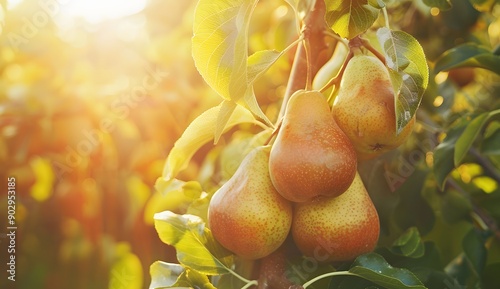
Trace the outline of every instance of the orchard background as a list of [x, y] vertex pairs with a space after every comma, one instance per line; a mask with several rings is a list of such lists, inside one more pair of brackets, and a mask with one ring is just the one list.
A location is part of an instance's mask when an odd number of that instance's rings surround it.
[[[236, 275], [248, 280], [273, 277], [254, 275], [259, 262], [244, 262], [227, 254], [221, 259], [208, 244], [212, 236], [202, 229], [210, 196], [234, 173], [249, 149], [266, 141], [272, 132], [262, 116], [275, 122], [280, 113], [283, 96], [293, 89], [288, 85], [293, 69], [300, 31], [300, 18], [314, 1], [260, 0], [247, 20], [248, 34], [228, 37], [221, 45], [237, 44], [235, 50], [251, 54], [261, 51], [272, 51], [255, 60], [262, 65], [253, 70], [252, 92], [259, 106], [253, 106], [254, 115], [238, 104], [227, 127], [218, 113], [222, 99], [231, 104], [238, 86], [223, 87], [215, 76], [195, 67], [211, 53], [212, 46], [201, 47], [192, 36], [201, 24], [196, 22], [195, 10], [201, 15], [208, 0], [195, 1], [154, 0], [125, 3], [110, 1], [86, 1], [88, 7], [75, 1], [4, 1], [0, 54], [0, 140], [1, 180], [16, 177], [16, 220], [18, 225], [15, 288], [101, 288], [120, 289], [178, 287], [207, 288], [242, 288], [246, 285]], [[289, 259], [284, 273], [300, 285], [326, 272], [354, 270], [363, 277], [327, 277], [310, 288], [498, 288], [500, 281], [500, 110], [500, 5], [494, 0], [350, 1], [352, 25], [345, 35], [360, 34], [378, 48], [376, 30], [385, 27], [408, 34], [422, 47], [428, 66], [428, 82], [417, 112], [417, 123], [409, 140], [398, 149], [373, 160], [359, 163], [358, 169], [380, 216], [381, 233], [375, 257], [368, 263], [321, 264], [299, 257]], [[322, 49], [312, 52], [309, 75], [314, 75], [330, 58], [338, 38], [321, 35]], [[176, 231], [158, 235], [153, 214], [167, 211], [174, 214], [155, 215], [169, 224], [181, 224]], [[7, 198], [2, 189], [0, 219], [7, 223]], [[375, 13], [372, 21], [354, 16], [363, 7]], [[217, 3], [252, 6], [255, 1], [213, 1]], [[10, 286], [2, 260], [0, 287]], [[342, 34], [342, 23], [336, 25], [331, 12], [328, 25]], [[7, 261], [6, 240], [2, 236], [0, 256]], [[198, 129], [190, 132], [187, 126], [198, 118]], [[129, 5], [129, 13], [119, 14], [121, 7]], [[169, 236], [182, 242], [163, 243]], [[243, 98], [249, 105], [253, 97]], [[415, 107], [406, 108], [415, 114]]]

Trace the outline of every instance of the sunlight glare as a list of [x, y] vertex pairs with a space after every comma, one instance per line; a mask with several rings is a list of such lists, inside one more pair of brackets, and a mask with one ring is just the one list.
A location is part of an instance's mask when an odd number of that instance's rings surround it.
[[8, 0], [7, 3], [6, 9], [10, 10], [19, 5], [22, 1], [23, 0]]
[[108, 20], [115, 19], [134, 14], [141, 11], [145, 8], [147, 0], [130, 0], [126, 1], [114, 0], [73, 0], [64, 5], [64, 12], [69, 16], [77, 18], [77, 17], [81, 17], [91, 23], [97, 23]]

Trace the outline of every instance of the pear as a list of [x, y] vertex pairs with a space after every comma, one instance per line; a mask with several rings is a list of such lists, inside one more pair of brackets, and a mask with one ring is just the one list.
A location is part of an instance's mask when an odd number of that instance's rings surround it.
[[356, 151], [348, 138], [337, 125], [331, 115], [330, 107], [322, 94], [318, 91], [305, 91], [301, 90], [296, 92], [290, 97], [280, 130], [272, 147], [269, 162], [269, 167], [271, 179], [278, 192], [288, 200], [295, 202], [304, 202], [319, 195], [328, 196], [337, 196], [343, 193], [349, 186], [354, 178], [357, 166]]
[[333, 105], [333, 116], [339, 126], [347, 135], [352, 142], [357, 152], [358, 160], [366, 160], [371, 159], [396, 148], [406, 141], [412, 131], [415, 120], [415, 115], [398, 135], [396, 132], [395, 105], [395, 96], [391, 83], [388, 70], [384, 64], [376, 57], [362, 54], [359, 52], [348, 62], [339, 87], [338, 95]]
[[281, 247], [269, 255], [260, 260], [259, 268], [258, 289], [288, 289], [295, 284], [292, 281], [293, 275], [291, 276], [289, 269], [290, 260], [293, 258], [298, 258], [300, 255], [291, 238], [289, 237]]
[[270, 179], [268, 166], [270, 146], [255, 148], [246, 156], [234, 174], [213, 196], [210, 202], [208, 212], [208, 223], [215, 239], [223, 246], [237, 255], [245, 259], [257, 259], [267, 256], [277, 249], [286, 239], [290, 229], [292, 220], [292, 205], [277, 192]]
[[347, 56], [349, 51], [347, 47], [341, 43], [338, 43], [332, 56], [328, 62], [327, 62], [319, 69], [314, 78], [312, 84], [313, 89], [318, 90], [322, 88], [333, 78], [337, 75], [341, 68]]
[[305, 256], [312, 257], [321, 262], [346, 261], [351, 260], [362, 254], [372, 251], [376, 245], [378, 240], [380, 229], [378, 214], [363, 184], [359, 174], [356, 174], [353, 183], [345, 193], [338, 197], [318, 197], [308, 202], [295, 204], [292, 228], [292, 234], [296, 245]]

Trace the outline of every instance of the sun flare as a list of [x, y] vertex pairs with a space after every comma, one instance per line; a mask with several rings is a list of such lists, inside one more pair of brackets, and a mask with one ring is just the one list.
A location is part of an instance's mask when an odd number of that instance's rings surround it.
[[[129, 0], [125, 1], [115, 0], [47, 0], [39, 2], [44, 4], [39, 6], [57, 6], [56, 10], [61, 11], [62, 15], [60, 16], [67, 16], [75, 18], [82, 18], [91, 23], [97, 23], [130, 15], [142, 11], [146, 5], [147, 0]], [[17, 6], [27, 0], [8, 0], [6, 8], [11, 9]]]
[[73, 17], [81, 17], [89, 22], [94, 23], [101, 22], [107, 20], [119, 18], [139, 12], [144, 9], [147, 0], [130, 0], [126, 1], [114, 0], [72, 0], [67, 3], [63, 9], [64, 12]]

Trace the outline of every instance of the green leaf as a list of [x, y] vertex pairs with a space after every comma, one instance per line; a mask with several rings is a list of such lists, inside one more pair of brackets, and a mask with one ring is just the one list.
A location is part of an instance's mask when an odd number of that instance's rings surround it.
[[255, 80], [271, 67], [283, 53], [272, 50], [259, 51], [248, 57], [248, 28], [253, 11], [258, 1], [222, 1], [200, 0], [196, 8], [193, 29], [194, 35], [192, 40], [193, 44], [193, 58], [198, 70], [208, 84], [220, 95], [226, 100], [220, 112], [214, 139], [217, 141], [236, 103], [241, 104], [272, 127], [272, 123], [261, 110], [257, 103], [252, 86]]
[[248, 87], [247, 74], [248, 42], [248, 28], [252, 13], [258, 1], [241, 0], [225, 1], [199, 0], [195, 10], [193, 29], [192, 47], [193, 59], [198, 70], [208, 84], [225, 99], [236, 101], [243, 96]]
[[202, 219], [197, 216], [191, 215], [178, 215], [168, 211], [154, 214], [155, 226], [161, 240], [168, 245], [174, 246], [177, 252], [177, 259], [183, 265], [191, 268], [201, 273], [209, 275], [216, 275], [228, 273], [233, 262], [232, 255], [215, 241], [211, 233], [206, 227]]
[[378, 16], [379, 11], [380, 10], [369, 4], [373, 1], [363, 0], [334, 0], [330, 1], [326, 1], [326, 7], [327, 11], [326, 16], [326, 20], [328, 24], [332, 29], [335, 32], [344, 38], [351, 39], [364, 32], [373, 25]]
[[275, 50], [262, 50], [256, 52], [248, 57], [247, 66], [248, 70], [247, 75], [249, 86], [244, 95], [242, 105], [251, 111], [255, 115], [259, 118], [263, 120], [269, 127], [273, 128], [274, 126], [272, 122], [268, 118], [262, 111], [257, 101], [252, 84], [270, 68], [279, 58], [285, 51], [279, 52]]
[[131, 252], [128, 252], [129, 249], [127, 244], [127, 252], [123, 252], [116, 262], [113, 264], [109, 280], [109, 284], [108, 288], [138, 289], [143, 288], [143, 270], [142, 265], [140, 260], [136, 255]]
[[231, 101], [224, 100], [221, 105], [217, 116], [217, 120], [215, 125], [214, 140], [214, 144], [218, 143], [218, 142], [235, 110], [238, 106], [235, 102]]
[[249, 83], [252, 83], [257, 79], [275, 63], [283, 53], [275, 50], [262, 50], [256, 52], [248, 57], [247, 65], [248, 67], [248, 73], [247, 75]]
[[424, 52], [418, 41], [413, 36], [402, 31], [393, 31], [384, 27], [377, 30], [377, 37], [383, 49], [386, 59], [386, 64], [390, 70], [390, 76], [396, 97], [395, 101], [396, 113], [396, 128], [398, 134], [414, 116], [429, 82], [429, 72], [427, 63]]
[[500, 272], [500, 262], [495, 262], [497, 263], [488, 264], [488, 265], [485, 269], [482, 275], [482, 281], [484, 286], [483, 288], [487, 289], [496, 288], [500, 282], [500, 274], [497, 273]]
[[428, 171], [416, 169], [394, 193], [400, 196], [399, 202], [394, 211], [393, 220], [401, 229], [407, 229], [414, 226], [418, 228], [420, 232], [427, 233], [432, 229], [435, 221], [435, 216], [432, 209], [427, 201], [422, 197], [422, 191], [428, 175]]
[[438, 8], [443, 11], [445, 11], [451, 9], [452, 7], [450, 0], [423, 0], [424, 4], [425, 4], [429, 7], [434, 7]]
[[397, 289], [409, 288], [416, 289], [424, 289], [426, 288], [418, 278], [413, 273], [408, 270], [400, 268], [395, 268], [388, 264], [383, 257], [375, 253], [370, 253], [359, 256], [355, 261], [349, 271], [351, 273], [386, 288]]
[[467, 234], [462, 241], [463, 246], [465, 255], [468, 261], [470, 266], [476, 277], [480, 277], [484, 269], [486, 264], [487, 256], [488, 252], [485, 246], [483, 238], [479, 234], [473, 227]]
[[207, 276], [195, 270], [189, 269], [187, 269], [185, 274], [186, 280], [184, 280], [184, 283], [191, 285], [188, 287], [192, 288], [207, 289], [217, 289], [214, 285], [210, 283], [210, 281]]
[[184, 274], [185, 268], [178, 264], [167, 263], [160, 261], [155, 261], [150, 267], [150, 271], [151, 281], [149, 289], [171, 288], [176, 282], [181, 274]]
[[258, 103], [254, 92], [254, 88], [250, 87], [246, 92], [244, 97], [242, 101], [239, 102], [239, 104], [251, 111], [255, 116], [261, 119], [266, 123], [268, 127], [273, 128], [274, 128], [274, 125], [268, 118], [261, 109]]
[[465, 197], [457, 191], [453, 189], [447, 189], [445, 193], [441, 199], [441, 212], [443, 219], [447, 222], [451, 224], [468, 219], [472, 210], [472, 205], [469, 199]]
[[165, 288], [191, 289], [193, 288], [202, 289], [217, 289], [214, 285], [210, 283], [208, 277], [195, 270], [189, 268], [185, 268], [187, 269], [181, 273], [173, 285]]
[[[209, 141], [214, 138], [216, 125], [219, 134], [241, 123], [254, 123], [256, 118], [246, 109], [236, 105], [230, 115], [227, 108], [223, 107], [224, 102], [215, 107], [209, 109], [196, 118], [186, 129], [180, 138], [175, 143], [167, 158], [164, 169], [161, 182], [163, 182], [162, 186], [168, 186], [175, 178], [180, 171], [186, 168], [191, 158], [198, 149]], [[227, 122], [222, 130], [217, 124], [221, 122]], [[224, 119], [229, 116], [227, 121]]]
[[386, 6], [384, 2], [381, 0], [368, 0], [369, 4], [373, 7], [378, 8], [376, 9], [381, 9], [385, 7]]
[[443, 71], [447, 71], [453, 68], [464, 67], [474, 67], [483, 68], [491, 71], [500, 74], [500, 56], [494, 54], [486, 47], [473, 43], [466, 43], [448, 50], [443, 53], [436, 61], [434, 69], [436, 73]]
[[455, 167], [454, 164], [454, 157], [455, 145], [458, 139], [462, 133], [465, 129], [468, 122], [466, 117], [462, 117], [455, 125], [448, 130], [446, 136], [443, 141], [435, 148], [433, 156], [434, 160], [433, 167], [434, 174], [439, 187], [443, 190], [446, 180], [448, 176]]
[[486, 155], [500, 155], [500, 146], [497, 144], [500, 143], [500, 122], [496, 121], [492, 121], [487, 127], [484, 135], [485, 139], [481, 142], [481, 152]]
[[469, 0], [469, 1], [473, 6], [475, 9], [481, 12], [490, 12], [495, 4], [496, 3], [498, 3], [498, 0]]
[[489, 117], [489, 113], [483, 113], [473, 119], [460, 136], [457, 140], [455, 147], [454, 154], [454, 164], [457, 168], [461, 163], [464, 157], [465, 157], [473, 143], [479, 134], [484, 125], [487, 121]]
[[484, 113], [474, 118], [467, 126], [461, 135], [457, 140], [455, 148], [454, 157], [454, 163], [457, 168], [460, 165], [463, 159], [466, 155], [479, 134], [486, 123], [493, 117], [500, 114], [500, 110], [497, 110], [486, 113]]
[[403, 256], [408, 257], [414, 258], [418, 258], [422, 257], [425, 253], [425, 248], [423, 243], [420, 237], [420, 233], [416, 227], [411, 227], [402, 235], [397, 239], [394, 242], [391, 249], [390, 249], [392, 253]]
[[[191, 289], [193, 288], [190, 283], [187, 277], [187, 270], [181, 273], [181, 274], [177, 279], [175, 283], [168, 287], [167, 288], [182, 289], [186, 288], [187, 289]], [[163, 289], [162, 287], [161, 289]]]

